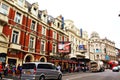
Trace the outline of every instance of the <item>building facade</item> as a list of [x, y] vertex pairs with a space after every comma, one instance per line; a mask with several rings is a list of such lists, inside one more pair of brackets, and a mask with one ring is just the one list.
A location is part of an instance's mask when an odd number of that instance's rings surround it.
[[106, 65], [106, 68], [108, 63], [110, 61], [116, 61], [117, 59], [116, 53], [115, 44], [114, 42], [107, 39], [108, 38], [101, 39], [98, 33], [97, 32], [93, 32], [91, 35], [90, 39], [89, 40], [89, 49], [90, 59], [94, 61], [99, 60], [103, 61]]
[[0, 61], [2, 61], [5, 65], [5, 63], [10, 64], [11, 67], [14, 63], [17, 67], [18, 64], [21, 64], [25, 62], [39, 61], [46, 62], [52, 62], [56, 64], [61, 63], [62, 68], [68, 68], [68, 55], [69, 53], [66, 54], [58, 53], [58, 43], [61, 42], [69, 42], [69, 37], [64, 28], [64, 17], [61, 15], [56, 18], [53, 17], [47, 13], [47, 10], [39, 10], [39, 6], [38, 3], [36, 3], [30, 4], [28, 1], [24, 0], [1, 0], [0, 7], [1, 10], [0, 15], [0, 56]]
[[70, 59], [77, 61], [75, 62], [78, 62], [78, 64], [76, 65], [85, 64], [88, 62], [89, 62], [89, 58], [88, 45], [88, 36], [87, 32], [82, 30], [83, 29], [79, 29], [75, 26], [73, 21], [71, 20], [65, 20], [65, 27], [68, 33], [69, 37], [69, 41], [71, 42], [71, 48], [72, 46], [71, 51], [70, 55], [69, 53]]
[[[25, 62], [39, 61], [44, 62], [51, 62], [56, 64], [54, 65], [60, 64], [62, 68], [62, 70], [66, 70], [70, 67], [74, 67], [81, 63], [85, 64], [85, 63], [90, 61], [91, 60], [116, 60], [115, 51], [115, 43], [105, 38], [106, 39], [100, 39], [99, 35], [96, 33], [92, 33], [92, 35], [90, 39], [88, 39], [88, 35], [86, 31], [84, 31], [81, 29], [76, 28], [73, 21], [71, 20], [64, 20], [64, 17], [61, 15], [55, 18], [48, 14], [46, 10], [39, 10], [39, 4], [37, 3], [30, 4], [28, 1], [24, 0], [1, 0], [0, 7], [0, 61], [6, 64], [6, 63], [11, 65], [11, 67], [14, 63], [16, 66]], [[66, 49], [67, 50], [68, 48], [68, 53], [64, 50], [62, 50], [62, 47]], [[63, 47], [64, 44], [69, 45], [71, 45], [67, 47]], [[60, 47], [57, 45], [60, 44]]]

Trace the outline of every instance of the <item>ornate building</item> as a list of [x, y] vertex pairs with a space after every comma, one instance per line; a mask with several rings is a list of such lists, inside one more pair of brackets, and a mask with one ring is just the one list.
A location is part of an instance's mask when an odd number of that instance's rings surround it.
[[46, 10], [39, 10], [39, 6], [38, 3], [35, 3], [31, 4], [28, 2], [24, 0], [1, 0], [0, 7], [0, 47], [0, 61], [2, 61], [4, 63], [11, 64], [9, 65], [17, 64], [15, 65], [21, 64], [25, 62], [36, 61], [40, 61], [44, 62], [51, 61], [51, 56], [59, 55], [57, 52], [57, 45], [59, 41], [69, 41], [68, 35], [67, 34], [64, 29], [64, 21], [62, 16], [60, 16], [56, 18], [54, 18], [48, 14]]
[[108, 38], [101, 39], [98, 33], [97, 32], [93, 32], [91, 35], [90, 39], [89, 40], [89, 49], [90, 59], [93, 60], [101, 60], [105, 62], [105, 63], [109, 61], [114, 60], [115, 61], [116, 60], [116, 56], [115, 43], [114, 42], [107, 39]]
[[77, 29], [79, 28], [75, 27], [74, 22], [71, 20], [65, 20], [65, 27], [69, 36], [69, 40], [71, 43], [71, 48], [72, 46], [71, 51], [70, 55], [69, 53], [70, 59], [77, 61], [79, 63], [85, 63], [89, 61], [89, 57], [88, 46], [88, 36], [87, 32], [82, 30], [83, 29]]

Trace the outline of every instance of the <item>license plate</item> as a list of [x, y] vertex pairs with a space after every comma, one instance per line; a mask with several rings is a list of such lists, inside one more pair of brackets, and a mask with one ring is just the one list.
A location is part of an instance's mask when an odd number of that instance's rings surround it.
[[32, 73], [30, 71], [26, 71], [26, 74], [30, 75]]

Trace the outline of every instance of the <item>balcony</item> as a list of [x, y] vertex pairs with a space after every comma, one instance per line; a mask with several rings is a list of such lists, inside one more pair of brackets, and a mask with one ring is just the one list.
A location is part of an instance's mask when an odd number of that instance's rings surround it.
[[79, 50], [79, 52], [84, 53], [88, 52], [86, 51], [88, 50]]
[[85, 56], [85, 54], [80, 52], [76, 52], [76, 56]]
[[10, 44], [10, 48], [18, 50], [21, 50], [21, 45], [12, 43]]
[[8, 23], [8, 17], [2, 13], [0, 13], [0, 22], [3, 26], [4, 25]]
[[57, 54], [56, 53], [52, 53], [51, 51], [50, 56], [57, 56]]
[[35, 53], [33, 52], [35, 52], [35, 48], [29, 47], [29, 52]]

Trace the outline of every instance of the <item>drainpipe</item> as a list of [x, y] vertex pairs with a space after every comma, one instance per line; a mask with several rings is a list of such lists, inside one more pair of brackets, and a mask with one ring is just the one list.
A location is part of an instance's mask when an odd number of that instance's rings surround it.
[[[26, 37], [27, 30], [28, 22], [28, 15], [27, 13], [27, 18], [25, 28], [24, 41], [24, 43], [23, 47], [24, 45], [23, 50], [25, 50], [26, 45], [25, 47]], [[22, 53], [22, 65], [24, 60], [24, 55]], [[23, 53], [25, 53], [24, 51]]]
[[49, 54], [48, 60], [50, 63], [50, 28], [49, 26], [48, 33], [48, 56]]

